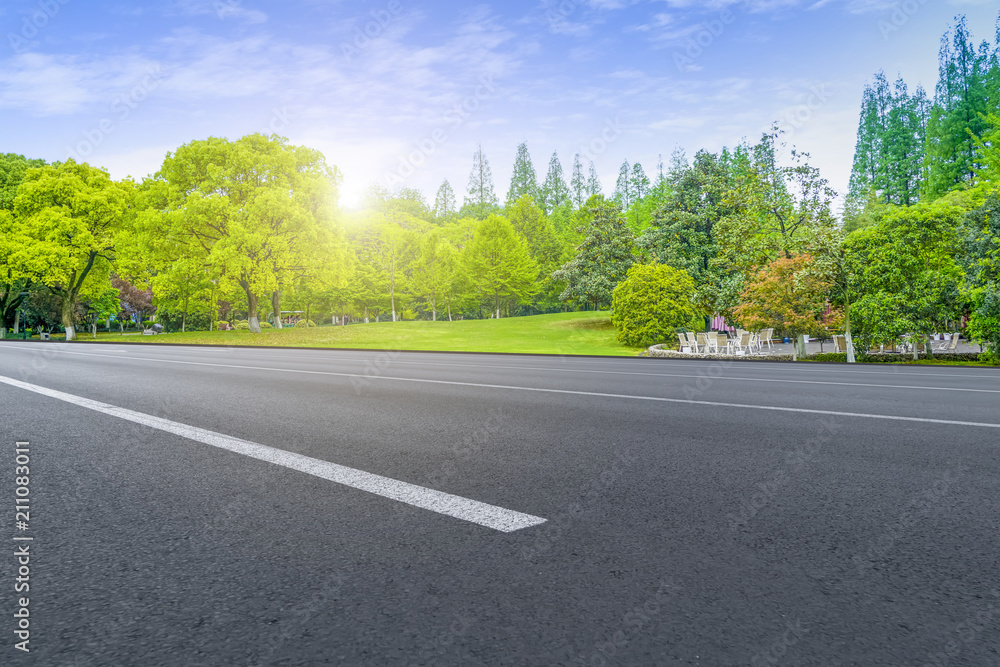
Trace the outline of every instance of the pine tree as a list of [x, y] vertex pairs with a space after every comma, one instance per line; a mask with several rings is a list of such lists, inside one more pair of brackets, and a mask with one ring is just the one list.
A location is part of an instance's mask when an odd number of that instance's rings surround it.
[[666, 177], [665, 172], [663, 159], [662, 154], [658, 154], [657, 167], [656, 166], [657, 171], [656, 186], [660, 185], [664, 182]]
[[447, 179], [446, 179], [439, 188], [436, 195], [433, 212], [434, 217], [439, 220], [447, 217], [455, 213], [456, 207], [456, 200], [453, 189]]
[[990, 110], [988, 83], [990, 55], [985, 47], [977, 53], [963, 15], [958, 20], [953, 31], [946, 32], [942, 39], [939, 54], [939, 78], [935, 92], [934, 106], [928, 123], [925, 163], [927, 170], [926, 195], [936, 197], [961, 184], [974, 181], [981, 167], [972, 135], [981, 136], [986, 127], [983, 117]]
[[587, 198], [595, 195], [599, 195], [603, 194], [601, 182], [593, 162], [589, 160], [589, 169], [586, 190]]
[[570, 193], [563, 177], [563, 170], [556, 151], [554, 151], [550, 159], [546, 178], [541, 189], [540, 204], [545, 213], [549, 214], [557, 207], [569, 199]]
[[613, 197], [623, 211], [628, 211], [634, 201], [634, 193], [630, 170], [630, 165], [626, 159], [621, 165]]
[[582, 207], [587, 198], [587, 184], [584, 175], [582, 161], [578, 152], [574, 157], [570, 187], [570, 194], [573, 205], [578, 209]]
[[499, 204], [494, 188], [491, 170], [487, 159], [484, 155], [480, 144], [474, 154], [473, 166], [470, 175], [463, 208], [473, 216], [484, 218], [494, 208]]
[[525, 142], [518, 145], [510, 184], [505, 205], [510, 206], [524, 195], [530, 196], [536, 203], [540, 201], [540, 193], [534, 168]]
[[632, 194], [634, 198], [634, 202], [638, 202], [649, 194], [650, 186], [650, 182], [640, 163], [633, 164], [630, 181]]

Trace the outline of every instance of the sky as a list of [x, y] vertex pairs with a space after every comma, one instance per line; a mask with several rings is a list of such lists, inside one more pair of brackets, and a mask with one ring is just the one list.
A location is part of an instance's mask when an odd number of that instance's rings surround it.
[[188, 142], [213, 136], [235, 139], [254, 132], [275, 133], [318, 150], [343, 173], [342, 203], [355, 207], [370, 184], [420, 189], [431, 203], [440, 184], [448, 178], [461, 204], [477, 144], [488, 158], [501, 202], [508, 187], [517, 145], [526, 142], [540, 181], [556, 151], [568, 178], [575, 152], [594, 162], [606, 192], [612, 192], [622, 160], [641, 163], [649, 175], [679, 147], [690, 155], [755, 140], [777, 120], [788, 143], [811, 154], [811, 161], [840, 193], [847, 189], [863, 87], [878, 69], [934, 92], [939, 39], [958, 14], [965, 14], [975, 40], [993, 39], [1000, 2], [975, 0], [545, 0], [541, 2], [448, 3], [425, 0], [163, 0], [155, 2], [113, 0], [4, 0], [0, 7], [0, 150], [53, 161], [71, 158], [106, 168], [113, 177], [141, 179], [157, 171], [167, 153]]

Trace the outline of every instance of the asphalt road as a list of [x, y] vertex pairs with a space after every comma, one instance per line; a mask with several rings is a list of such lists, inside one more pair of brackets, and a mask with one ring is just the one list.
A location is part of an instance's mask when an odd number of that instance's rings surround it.
[[[665, 360], [33, 343], [0, 343], [0, 402], [6, 454], [0, 455], [0, 496], [6, 499], [0, 539], [31, 535], [31, 653], [15, 650], [14, 557], [0, 557], [1, 665], [66, 665], [996, 665], [1000, 657], [1000, 372], [982, 368], [731, 363]], [[14, 524], [14, 440], [30, 441], [31, 528], [19, 533]], [[477, 523], [494, 510], [524, 523]]]

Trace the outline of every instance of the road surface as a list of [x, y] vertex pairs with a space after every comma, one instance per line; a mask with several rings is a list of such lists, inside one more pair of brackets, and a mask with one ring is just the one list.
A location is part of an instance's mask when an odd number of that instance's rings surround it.
[[[6, 453], [0, 457], [0, 493], [8, 499], [2, 539], [31, 536], [30, 654], [14, 649], [16, 559], [2, 558], [3, 665], [983, 665], [1000, 663], [1000, 374], [987, 368], [734, 363], [666, 360], [7, 342], [0, 345], [0, 401]], [[15, 441], [30, 442], [31, 526], [20, 532], [14, 523]]]

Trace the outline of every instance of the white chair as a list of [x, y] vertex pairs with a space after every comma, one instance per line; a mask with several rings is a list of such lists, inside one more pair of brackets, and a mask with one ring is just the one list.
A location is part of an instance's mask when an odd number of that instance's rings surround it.
[[691, 353], [691, 348], [689, 344], [685, 335], [681, 333], [677, 334], [680, 344], [679, 351], [684, 352]]
[[691, 347], [693, 352], [698, 353], [700, 352], [696, 336], [693, 332], [686, 332], [686, 336], [688, 341], [688, 345]]
[[940, 345], [934, 347], [934, 351], [955, 351], [960, 337], [959, 332], [954, 332], [951, 336], [950, 340], [942, 342]]
[[719, 353], [718, 338], [718, 333], [714, 331], [710, 331], [705, 334], [708, 340], [709, 349], [715, 353]]
[[724, 349], [727, 354], [730, 352], [731, 344], [731, 340], [725, 332], [718, 332], [716, 339], [716, 350], [720, 351]]
[[772, 328], [767, 328], [760, 331], [761, 346], [761, 350], [764, 343], [768, 344], [769, 350], [773, 350], [772, 338], [774, 329]]
[[697, 333], [696, 338], [697, 342], [700, 352], [705, 353], [709, 352], [710, 345], [708, 337], [705, 333]]

